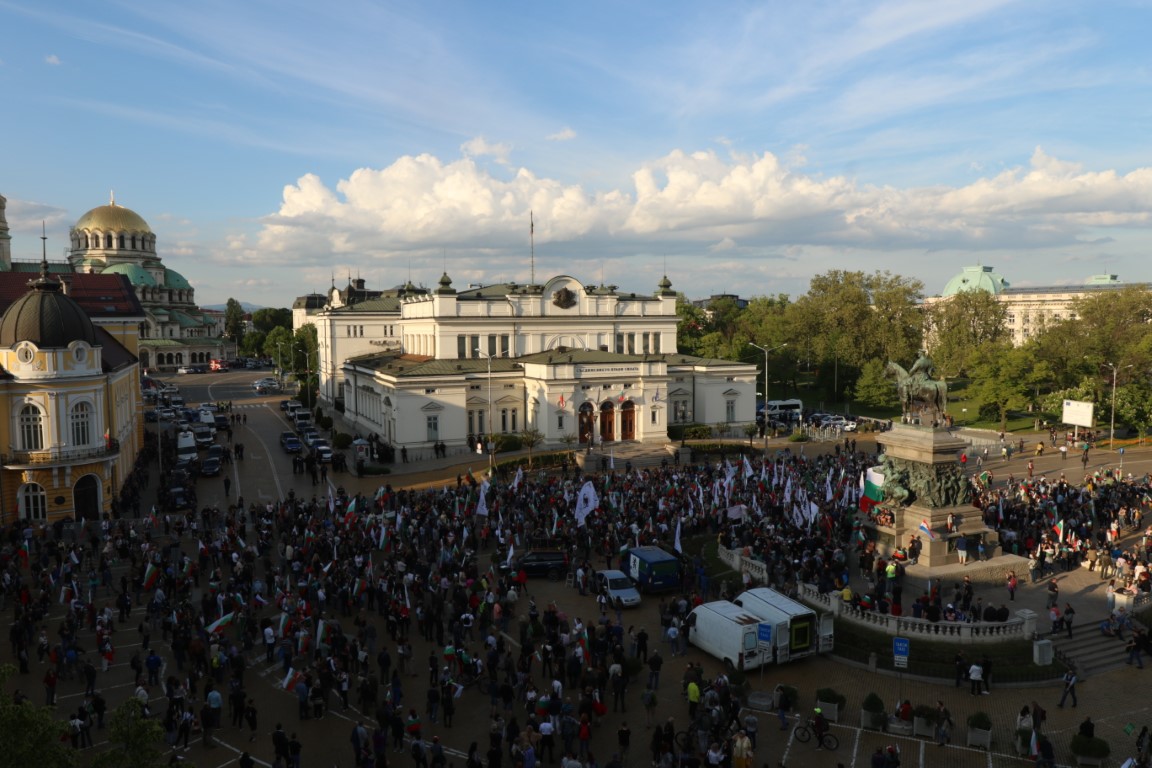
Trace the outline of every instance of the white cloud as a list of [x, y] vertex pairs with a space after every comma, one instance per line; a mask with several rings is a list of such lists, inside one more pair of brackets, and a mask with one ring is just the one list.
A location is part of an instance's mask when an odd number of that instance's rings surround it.
[[461, 145], [461, 152], [467, 157], [477, 157], [490, 156], [502, 163], [508, 163], [511, 148], [508, 144], [488, 142], [483, 136], [476, 137]]
[[44, 58], [46, 63], [53, 66], [58, 66], [62, 64], [61, 60], [58, 56], [54, 54], [50, 54]]
[[767, 252], [797, 255], [795, 249], [859, 250], [868, 253], [951, 251], [961, 253], [1019, 249], [1088, 247], [1117, 228], [1148, 228], [1152, 219], [1145, 202], [1152, 197], [1152, 169], [1090, 171], [1036, 149], [1026, 166], [1009, 169], [962, 186], [906, 187], [864, 185], [846, 177], [802, 173], [770, 153], [720, 155], [713, 151], [675, 151], [633, 170], [631, 188], [595, 190], [537, 175], [523, 167], [499, 176], [477, 164], [470, 154], [449, 163], [431, 155], [405, 156], [383, 169], [360, 168], [333, 188], [311, 173], [285, 188], [280, 210], [265, 219], [255, 247], [247, 241], [233, 243], [234, 258], [252, 263], [328, 264], [335, 255], [347, 259], [483, 252], [488, 280], [503, 258], [515, 260], [526, 248], [529, 210], [535, 211], [538, 257], [569, 254], [584, 259], [649, 252], [726, 252], [735, 257], [762, 257]]
[[569, 141], [577, 137], [576, 131], [569, 127], [566, 127], [559, 131], [548, 135], [545, 138], [550, 141]]

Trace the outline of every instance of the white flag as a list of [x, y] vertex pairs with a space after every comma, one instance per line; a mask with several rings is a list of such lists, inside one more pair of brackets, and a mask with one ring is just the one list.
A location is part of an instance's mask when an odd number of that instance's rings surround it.
[[506, 565], [510, 565], [512, 561], [514, 553], [514, 543], [509, 543], [509, 549], [506, 561]]
[[577, 527], [584, 527], [587, 516], [599, 505], [599, 500], [592, 482], [587, 480], [581, 489], [578, 497], [575, 509], [575, 518], [577, 523]]
[[476, 515], [481, 516], [488, 516], [489, 513], [486, 500], [489, 487], [489, 482], [485, 479], [481, 485], [479, 491], [479, 497], [476, 510]]
[[682, 553], [681, 538], [681, 518], [678, 516], [677, 523], [675, 532], [674, 547], [678, 553]]
[[518, 467], [513, 481], [511, 487], [513, 491], [516, 491], [523, 478], [523, 467]]

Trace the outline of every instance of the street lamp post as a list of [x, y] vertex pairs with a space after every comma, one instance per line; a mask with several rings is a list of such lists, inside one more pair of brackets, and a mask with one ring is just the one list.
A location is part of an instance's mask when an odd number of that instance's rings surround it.
[[765, 406], [765, 419], [767, 419], [768, 385], [768, 357], [770, 352], [786, 347], [789, 344], [785, 343], [769, 348], [765, 348], [752, 342], [749, 342], [750, 345], [764, 352], [764, 376], [763, 395]]
[[1111, 452], [1114, 448], [1115, 420], [1115, 407], [1117, 384], [1118, 370], [1132, 368], [1133, 365], [1119, 367], [1115, 364], [1107, 362], [1104, 364], [1111, 368], [1113, 373], [1112, 380], [1111, 408], [1110, 423], [1109, 449]]
[[487, 417], [488, 436], [487, 447], [489, 458], [489, 472], [490, 478], [493, 474], [494, 468], [494, 455], [493, 423], [494, 415], [493, 410], [492, 387], [492, 356], [476, 347], [475, 353], [482, 356], [487, 360], [488, 390], [488, 412]]

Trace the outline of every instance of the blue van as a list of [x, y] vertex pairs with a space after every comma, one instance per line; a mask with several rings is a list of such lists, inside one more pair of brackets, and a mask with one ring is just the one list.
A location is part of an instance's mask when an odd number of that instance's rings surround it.
[[644, 593], [678, 590], [682, 587], [682, 564], [678, 557], [655, 546], [632, 547], [627, 552], [624, 570], [636, 584], [639, 590]]

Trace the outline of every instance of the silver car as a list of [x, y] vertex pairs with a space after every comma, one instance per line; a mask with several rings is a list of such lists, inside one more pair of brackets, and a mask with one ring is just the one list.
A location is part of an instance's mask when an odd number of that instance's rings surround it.
[[628, 575], [618, 570], [601, 570], [596, 573], [595, 580], [595, 586], [597, 593], [604, 593], [608, 598], [610, 606], [615, 606], [618, 597], [623, 607], [634, 607], [639, 605], [641, 601], [641, 596], [634, 583]]

